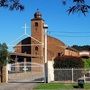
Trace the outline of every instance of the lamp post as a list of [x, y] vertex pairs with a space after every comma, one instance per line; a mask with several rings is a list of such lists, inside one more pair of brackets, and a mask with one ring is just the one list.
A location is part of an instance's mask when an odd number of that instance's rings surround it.
[[45, 48], [44, 52], [45, 50], [44, 55], [45, 53], [44, 60], [45, 58], [44, 63], [44, 68], [45, 72], [44, 70], [45, 74], [45, 83], [48, 83], [48, 65], [47, 61], [48, 63], [47, 56], [47, 33], [48, 25], [46, 24], [45, 23], [43, 29], [44, 27], [44, 37], [45, 35], [44, 44]]

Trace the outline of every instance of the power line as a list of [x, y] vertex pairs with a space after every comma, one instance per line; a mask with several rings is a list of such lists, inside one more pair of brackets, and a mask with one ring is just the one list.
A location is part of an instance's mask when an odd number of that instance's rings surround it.
[[55, 34], [49, 34], [54, 37], [59, 37], [57, 36], [62, 37], [77, 37], [75, 38], [82, 37], [86, 37], [90, 38], [90, 35], [67, 35]]
[[90, 36], [69, 36], [65, 35], [67, 36], [63, 35], [58, 35], [61, 37], [76, 37], [76, 38], [80, 37], [81, 38], [86, 37], [90, 38]]
[[59, 31], [61, 32], [57, 31], [59, 32], [55, 31], [48, 31], [48, 33], [53, 33], [51, 32], [55, 33], [59, 33], [57, 34], [62, 33], [90, 33], [90, 32], [75, 32], [67, 31], [69, 32]]
[[[56, 37], [54, 36], [65, 37], [90, 37], [90, 32], [86, 32], [86, 35], [83, 31], [80, 35], [80, 33], [79, 31], [79, 35], [75, 35], [74, 32], [69, 32], [71, 33], [67, 32], [68, 33], [64, 32], [60, 33], [59, 31], [59, 33], [55, 32], [50, 32], [47, 34], [52, 36]], [[76, 33], [77, 33], [77, 32], [76, 31]], [[72, 35], [72, 33], [73, 33], [73, 34]]]

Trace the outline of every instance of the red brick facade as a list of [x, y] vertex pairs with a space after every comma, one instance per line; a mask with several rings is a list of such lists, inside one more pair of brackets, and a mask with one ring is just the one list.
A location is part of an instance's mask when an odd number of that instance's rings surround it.
[[[32, 59], [29, 59], [33, 62], [39, 63], [43, 63], [44, 61], [44, 40], [45, 42], [44, 36], [45, 38], [44, 32], [45, 34], [44, 28], [43, 28], [45, 23], [43, 19], [42, 20], [42, 16], [40, 12], [38, 10], [34, 15], [34, 17], [31, 21], [31, 37], [26, 38], [19, 42], [15, 48], [15, 52], [18, 53], [24, 53], [33, 55], [38, 56], [40, 56], [35, 58], [31, 57], [30, 58]], [[56, 56], [61, 55], [66, 55], [70, 56], [69, 55], [73, 56], [77, 56], [79, 55], [78, 52], [79, 51], [77, 51], [73, 49], [74, 50], [70, 49], [67, 49], [67, 46], [61, 41], [53, 37], [49, 36], [47, 36], [47, 48], [48, 54], [47, 52], [48, 56], [48, 60], [53, 60]], [[23, 46], [24, 45], [28, 45], [26, 44], [30, 44], [30, 46]], [[18, 46], [19, 45], [23, 45], [22, 46]]]

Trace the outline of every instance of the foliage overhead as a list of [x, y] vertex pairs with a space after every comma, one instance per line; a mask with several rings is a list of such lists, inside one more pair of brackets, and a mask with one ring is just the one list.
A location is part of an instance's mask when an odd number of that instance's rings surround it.
[[[72, 4], [67, 11], [70, 15], [72, 13], [76, 13], [80, 12], [84, 14], [85, 16], [86, 14], [89, 10], [90, 9], [90, 5], [86, 4], [86, 0], [72, 0], [69, 2], [72, 2]], [[24, 10], [24, 6], [21, 2], [20, 0], [0, 0], [0, 7], [5, 7], [10, 9], [11, 10], [20, 10], [20, 11]], [[68, 0], [62, 0], [63, 5], [64, 5], [68, 4], [66, 3], [70, 1]]]
[[0, 0], [0, 7], [9, 8], [10, 10], [14, 10], [15, 9], [16, 10], [20, 10], [21, 12], [24, 8], [24, 7], [20, 2], [20, 0]]
[[[86, 0], [72, 0], [72, 4], [74, 4], [70, 6], [68, 10], [67, 9], [68, 14], [81, 12], [82, 13], [85, 15], [86, 15], [86, 12], [87, 14], [90, 8], [90, 5], [86, 4]], [[63, 0], [63, 4], [66, 5], [66, 2], [69, 0]]]
[[2, 43], [4, 44], [0, 44], [0, 65], [6, 65], [8, 60], [7, 59], [8, 55], [9, 57], [8, 50], [7, 51], [8, 47], [7, 47], [6, 43]]

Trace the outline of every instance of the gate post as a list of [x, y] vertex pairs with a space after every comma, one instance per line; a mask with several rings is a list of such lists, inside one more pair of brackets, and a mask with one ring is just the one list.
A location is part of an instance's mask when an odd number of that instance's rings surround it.
[[53, 61], [48, 61], [48, 83], [52, 81], [54, 81], [54, 66], [53, 68], [54, 61], [52, 60]]
[[72, 84], [74, 80], [73, 79], [74, 78], [73, 75], [73, 67], [72, 69]]
[[2, 75], [1, 79], [2, 77], [2, 82], [5, 83], [9, 82], [8, 81], [8, 72], [7, 65], [3, 66], [2, 67]]

